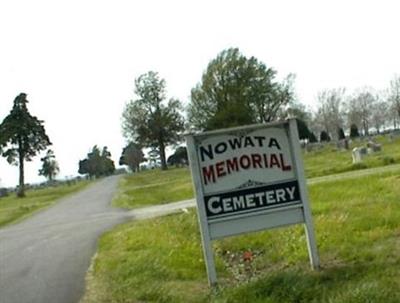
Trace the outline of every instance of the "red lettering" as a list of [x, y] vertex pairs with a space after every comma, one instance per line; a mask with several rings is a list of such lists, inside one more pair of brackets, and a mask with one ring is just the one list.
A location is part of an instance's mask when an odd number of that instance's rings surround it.
[[210, 166], [202, 168], [203, 178], [205, 185], [206, 185], [210, 182], [215, 183], [216, 180], [215, 175], [214, 167], [215, 166], [211, 165]]
[[290, 171], [291, 169], [291, 165], [286, 165], [283, 157], [283, 155], [281, 152], [280, 156], [280, 160], [283, 172], [284, 171]]
[[235, 171], [239, 171], [238, 162], [236, 157], [235, 157], [231, 159], [229, 159], [226, 161], [227, 171], [229, 175], [230, 173]]
[[273, 168], [275, 166], [279, 168], [281, 167], [280, 164], [279, 159], [278, 159], [276, 154], [271, 154], [270, 157], [270, 168]]
[[269, 163], [268, 159], [267, 154], [264, 153], [263, 155], [264, 163], [265, 168], [268, 168], [268, 163]]
[[253, 167], [255, 170], [258, 166], [258, 168], [262, 168], [261, 161], [262, 160], [261, 155], [257, 154], [253, 154], [251, 155]]
[[244, 156], [241, 156], [239, 161], [240, 163], [241, 168], [246, 169], [248, 169], [250, 167], [251, 163], [250, 157], [246, 155], [242, 155]]
[[216, 182], [218, 178], [220, 178], [235, 172], [239, 172], [241, 170], [253, 169], [276, 168], [282, 169], [282, 171], [288, 171], [292, 170], [292, 166], [285, 161], [284, 154], [280, 153], [276, 154], [277, 153], [268, 154], [262, 153], [264, 154], [257, 154], [243, 155], [239, 157], [235, 157], [218, 162], [216, 164], [207, 166], [202, 168], [203, 181], [205, 185]]
[[217, 176], [218, 178], [226, 175], [226, 172], [224, 170], [224, 166], [225, 162], [219, 162], [215, 164]]

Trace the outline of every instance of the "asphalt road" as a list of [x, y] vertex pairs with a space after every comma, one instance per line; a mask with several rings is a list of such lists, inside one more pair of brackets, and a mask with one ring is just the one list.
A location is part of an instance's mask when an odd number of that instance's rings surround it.
[[18, 224], [0, 230], [0, 303], [77, 303], [84, 293], [84, 279], [92, 257], [96, 250], [96, 243], [99, 236], [111, 227], [132, 217], [131, 213], [116, 209], [109, 206], [117, 185], [118, 177], [111, 177], [102, 180], [74, 195], [64, 199], [54, 206]]

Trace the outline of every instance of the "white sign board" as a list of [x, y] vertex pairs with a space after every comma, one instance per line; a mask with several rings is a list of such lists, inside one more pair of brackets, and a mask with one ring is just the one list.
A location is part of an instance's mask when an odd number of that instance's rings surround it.
[[305, 223], [311, 263], [314, 268], [318, 267], [319, 263], [311, 216], [308, 204], [308, 198], [300, 152], [296, 120], [289, 120], [283, 122], [250, 126], [207, 132], [186, 136], [189, 157], [196, 194], [197, 205], [208, 274], [210, 284], [216, 284], [216, 277], [211, 240], [248, 232], [260, 230], [292, 224]]

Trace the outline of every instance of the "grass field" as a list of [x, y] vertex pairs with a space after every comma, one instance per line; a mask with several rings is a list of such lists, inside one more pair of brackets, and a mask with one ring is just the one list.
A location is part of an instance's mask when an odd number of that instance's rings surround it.
[[125, 208], [131, 208], [147, 206], [157, 204], [162, 204], [192, 198], [194, 194], [189, 168], [182, 168], [178, 169], [172, 168], [167, 171], [151, 170], [141, 172], [137, 174], [127, 176], [121, 179], [119, 186], [119, 190], [113, 201], [114, 206]]
[[323, 149], [313, 151], [308, 153], [306, 152], [303, 154], [304, 158], [306, 176], [309, 178], [322, 176], [339, 173], [355, 170], [383, 166], [396, 163], [400, 163], [400, 139], [391, 142], [387, 137], [379, 136], [374, 139], [379, 143], [382, 144], [383, 148], [381, 152], [376, 153], [366, 156], [362, 163], [353, 165], [351, 152], [354, 147], [365, 146], [366, 142], [364, 141], [356, 140], [350, 145], [350, 149], [346, 151], [347, 150], [338, 151], [334, 143], [326, 144]]
[[[113, 202], [114, 206], [125, 208], [134, 208], [158, 204], [163, 204], [193, 198], [194, 195], [189, 168], [183, 168], [177, 169], [173, 168], [168, 171], [151, 170], [132, 175], [127, 176], [122, 179], [119, 187], [119, 191]], [[377, 141], [383, 145], [383, 151], [367, 156], [362, 163], [354, 165], [352, 163], [351, 149], [346, 151], [337, 151], [335, 144], [328, 144], [322, 149], [303, 154], [306, 177], [311, 178], [362, 169], [383, 166], [396, 163], [400, 163], [400, 138], [390, 143], [387, 137], [377, 137]], [[366, 142], [354, 141], [351, 147], [362, 146]]]
[[382, 174], [354, 179], [321, 183], [309, 186], [311, 203], [322, 266], [321, 272], [310, 271], [303, 227], [295, 226], [214, 241], [219, 287], [213, 290], [208, 289], [196, 216], [195, 212], [124, 224], [109, 232], [101, 238], [98, 252], [87, 280], [88, 284], [84, 303], [105, 302], [330, 302], [400, 302], [400, 202], [399, 172]]
[[27, 190], [25, 198], [17, 198], [14, 193], [7, 197], [0, 198], [0, 227], [8, 224], [17, 222], [39, 210], [54, 204], [59, 199], [67, 195], [80, 190], [88, 185], [89, 181], [81, 181], [73, 185], [65, 185], [43, 189]]

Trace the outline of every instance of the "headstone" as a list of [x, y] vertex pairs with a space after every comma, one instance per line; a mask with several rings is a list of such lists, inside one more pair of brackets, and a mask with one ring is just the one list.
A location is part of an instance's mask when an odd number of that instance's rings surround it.
[[382, 151], [382, 147], [381, 144], [378, 144], [372, 141], [367, 142], [368, 154], [372, 154], [373, 153]]
[[380, 144], [376, 144], [372, 147], [373, 151], [374, 152], [378, 152], [382, 151], [382, 145]]
[[323, 149], [323, 144], [319, 143], [307, 143], [305, 147], [306, 152], [312, 152], [318, 150]]
[[367, 155], [367, 148], [363, 146], [364, 147], [359, 147], [360, 153], [362, 155]]
[[367, 148], [363, 147], [355, 147], [352, 151], [352, 157], [353, 161], [352, 163], [354, 164], [361, 163], [364, 157], [367, 153]]
[[349, 143], [347, 139], [342, 139], [338, 141], [337, 144], [337, 148], [340, 150], [348, 150], [349, 148]]

